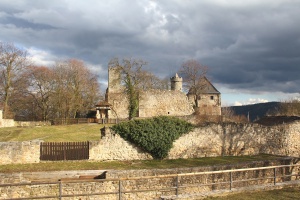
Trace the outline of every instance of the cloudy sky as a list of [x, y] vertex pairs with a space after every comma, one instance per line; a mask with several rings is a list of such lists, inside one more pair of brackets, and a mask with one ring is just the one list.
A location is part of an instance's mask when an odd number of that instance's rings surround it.
[[64, 59], [73, 58], [81, 59], [99, 75], [99, 80], [103, 83], [107, 83], [107, 65], [110, 59], [116, 57], [141, 59], [148, 62], [146, 69], [161, 77], [170, 77], [179, 69], [181, 64], [188, 59], [196, 59], [202, 64], [209, 67], [208, 77], [222, 94], [222, 106], [284, 100], [294, 97], [299, 97], [300, 87], [300, 0], [165, 0], [111, 0], [107, 1], [95, 0], [53, 0], [49, 1], [37, 0], [0, 0], [0, 42], [11, 42], [27, 50], [33, 58], [37, 65], [53, 65], [55, 61]]

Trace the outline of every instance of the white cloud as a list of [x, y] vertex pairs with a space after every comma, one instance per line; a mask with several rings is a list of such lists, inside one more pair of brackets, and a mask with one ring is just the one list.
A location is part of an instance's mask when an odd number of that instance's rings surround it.
[[32, 60], [34, 65], [49, 66], [54, 65], [56, 59], [57, 59], [53, 54], [52, 56], [49, 52], [42, 50], [31, 47], [32, 48], [27, 49], [27, 51]]
[[[107, 76], [106, 68], [109, 60], [114, 57], [126, 57], [141, 58], [149, 63], [152, 72], [162, 77], [175, 73], [185, 59], [195, 58], [199, 60], [201, 64], [207, 65], [212, 82], [222, 94], [222, 104], [240, 105], [279, 100], [295, 94], [299, 94], [299, 65], [300, 61], [299, 50], [300, 46], [299, 39], [300, 1], [290, 0], [205, 0], [201, 1], [187, 0], [164, 1], [150, 0], [113, 0], [106, 2], [95, 0], [84, 1], [74, 0], [53, 0], [49, 1], [31, 0], [0, 0], [0, 41], [17, 43], [26, 48], [33, 57], [33, 61], [39, 65], [51, 65], [57, 60], [72, 58], [83, 60], [96, 73], [100, 73], [100, 82], [106, 82]], [[278, 96], [275, 92], [281, 92]]]
[[261, 103], [266, 103], [270, 101], [266, 99], [256, 98], [251, 98], [247, 100], [242, 102], [240, 101], [236, 101], [234, 102], [234, 106], [238, 106], [247, 105]]

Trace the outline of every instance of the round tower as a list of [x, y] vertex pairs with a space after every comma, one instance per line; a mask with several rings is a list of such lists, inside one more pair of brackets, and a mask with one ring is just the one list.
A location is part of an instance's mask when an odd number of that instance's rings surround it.
[[171, 82], [171, 90], [182, 91], [182, 81], [183, 81], [182, 77], [179, 77], [177, 73], [176, 74], [175, 76], [170, 78]]

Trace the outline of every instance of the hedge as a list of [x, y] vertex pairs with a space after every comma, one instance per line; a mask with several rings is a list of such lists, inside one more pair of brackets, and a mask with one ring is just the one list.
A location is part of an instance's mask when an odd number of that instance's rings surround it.
[[172, 147], [174, 141], [184, 134], [187, 133], [193, 129], [193, 125], [185, 121], [174, 117], [161, 116], [147, 119], [137, 119], [115, 125], [110, 128], [121, 136], [125, 140], [133, 143], [152, 155], [153, 158], [157, 159], [161, 159], [165, 158]]

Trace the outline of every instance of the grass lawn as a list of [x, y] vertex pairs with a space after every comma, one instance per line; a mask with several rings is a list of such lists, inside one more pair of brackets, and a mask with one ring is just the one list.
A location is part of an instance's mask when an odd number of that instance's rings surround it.
[[207, 200], [293, 200], [299, 200], [300, 198], [300, 186], [298, 187], [294, 187], [292, 188], [288, 187], [281, 189], [272, 190], [266, 191], [247, 192], [243, 193], [230, 195], [222, 197], [209, 197], [204, 199]]
[[46, 142], [70, 142], [87, 141], [100, 140], [100, 129], [104, 127], [101, 125], [92, 123], [90, 124], [81, 124], [71, 125], [55, 126], [33, 127], [16, 127], [0, 128], [0, 142], [17, 141], [28, 141], [38, 139], [42, 140]]
[[41, 171], [52, 171], [75, 170], [105, 170], [114, 169], [119, 170], [142, 169], [163, 169], [174, 168], [195, 167], [216, 165], [227, 164], [234, 164], [238, 163], [255, 161], [272, 160], [280, 158], [281, 157], [270, 155], [266, 155], [262, 155], [250, 156], [234, 156], [202, 158], [187, 159], [165, 160], [154, 160], [132, 161], [108, 161], [104, 162], [81, 161], [62, 161], [50, 162], [50, 161], [32, 164], [14, 164], [0, 165], [0, 173], [24, 172]]

